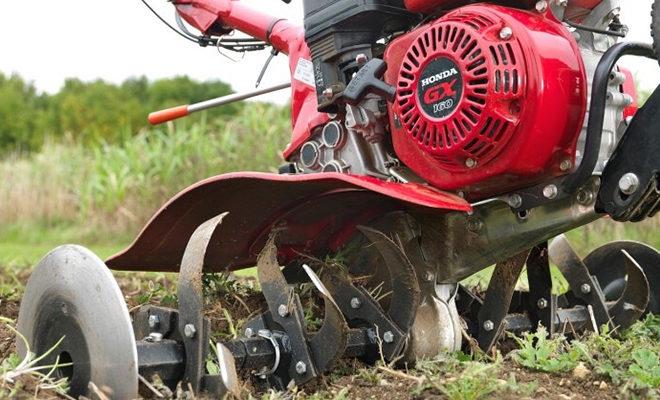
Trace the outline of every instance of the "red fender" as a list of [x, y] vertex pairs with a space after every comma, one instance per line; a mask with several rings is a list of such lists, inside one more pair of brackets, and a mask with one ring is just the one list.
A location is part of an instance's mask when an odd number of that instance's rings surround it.
[[185, 247], [194, 230], [205, 221], [223, 212], [229, 212], [212, 238], [205, 259], [205, 271], [233, 270], [254, 266], [257, 255], [273, 229], [281, 228], [282, 232], [278, 237], [280, 259], [284, 264], [300, 254], [321, 255], [338, 248], [353, 234], [355, 225], [367, 222], [374, 217], [393, 210], [419, 208], [437, 212], [457, 211], [468, 212], [473, 209], [463, 198], [421, 184], [385, 182], [376, 178], [335, 173], [324, 173], [300, 175], [280, 175], [267, 173], [241, 172], [216, 176], [197, 183], [179, 193], [160, 209], [147, 224], [131, 246], [107, 260], [107, 265], [112, 269], [176, 272], [179, 268]]

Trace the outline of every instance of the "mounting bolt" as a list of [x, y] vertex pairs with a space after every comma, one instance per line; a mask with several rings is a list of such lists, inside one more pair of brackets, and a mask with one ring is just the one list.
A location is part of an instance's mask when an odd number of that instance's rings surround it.
[[361, 65], [365, 64], [368, 60], [368, 58], [365, 54], [361, 53], [356, 56], [356, 60], [355, 58], [357, 64]]
[[483, 223], [480, 219], [476, 218], [469, 218], [467, 221], [467, 229], [472, 232], [476, 232], [480, 231], [483, 227]]
[[557, 0], [557, 4], [562, 7], [566, 7], [568, 4], [568, 0]]
[[587, 294], [591, 292], [591, 285], [585, 283], [580, 286], [580, 290], [583, 294]]
[[284, 304], [282, 304], [278, 306], [278, 315], [283, 318], [287, 317], [289, 315], [289, 311], [287, 306]]
[[543, 190], [543, 195], [548, 199], [553, 199], [557, 197], [558, 193], [558, 189], [556, 185], [552, 184], [545, 186]]
[[568, 159], [564, 159], [560, 164], [560, 170], [565, 172], [570, 170], [572, 167], [572, 161]]
[[499, 33], [499, 35], [500, 39], [505, 40], [511, 39], [513, 32], [511, 28], [507, 26], [507, 27], [502, 28]]
[[151, 342], [161, 342], [163, 338], [163, 336], [161, 333], [157, 332], [151, 332], [146, 339], [146, 341]]
[[626, 173], [620, 178], [619, 183], [619, 188], [622, 193], [626, 195], [630, 195], [634, 194], [637, 190], [640, 184], [638, 176], [633, 173]]
[[295, 366], [296, 373], [300, 374], [298, 375], [303, 375], [306, 373], [307, 369], [307, 368], [306, 364], [302, 361], [298, 361]]
[[324, 89], [322, 93], [324, 97], [328, 100], [331, 100], [334, 95], [334, 91], [333, 88], [329, 87], [325, 89]]
[[492, 331], [494, 328], [494, 324], [491, 320], [487, 320], [483, 323], [483, 327], [485, 331]]
[[578, 192], [578, 193], [576, 197], [578, 203], [582, 205], [589, 205], [594, 199], [594, 194], [593, 192], [588, 190], [583, 189]]
[[540, 298], [537, 302], [537, 307], [540, 309], [545, 309], [548, 305], [548, 301], [544, 298]]
[[467, 158], [465, 161], [465, 163], [466, 167], [470, 168], [474, 168], [477, 164], [476, 160], [475, 160], [471, 158]]
[[254, 332], [252, 328], [246, 328], [244, 332], [244, 335], [248, 338], [250, 338], [254, 336]]
[[359, 298], [356, 297], [352, 297], [350, 301], [351, 308], [356, 309], [360, 308], [362, 304]]
[[510, 207], [515, 208], [519, 208], [522, 204], [522, 197], [518, 194], [513, 194], [509, 196], [507, 201]]
[[541, 0], [537, 2], [536, 1], [535, 7], [536, 11], [540, 13], [544, 12], [547, 10], [548, 6], [548, 4], [546, 0]]
[[186, 324], [184, 327], [184, 335], [188, 338], [194, 338], [196, 333], [196, 330], [193, 324]]
[[424, 274], [424, 280], [428, 282], [432, 282], [435, 278], [435, 275], [430, 271], [426, 271]]
[[392, 343], [394, 339], [394, 334], [390, 331], [386, 331], [383, 335], [383, 341], [386, 343]]
[[154, 329], [158, 327], [160, 323], [159, 317], [156, 315], [150, 315], [148, 319], [148, 324], [150, 328]]

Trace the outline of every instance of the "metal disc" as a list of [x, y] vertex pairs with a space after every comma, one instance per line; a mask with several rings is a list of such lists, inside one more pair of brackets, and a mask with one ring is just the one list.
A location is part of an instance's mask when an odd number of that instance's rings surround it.
[[89, 382], [93, 382], [99, 390], [108, 391], [112, 399], [132, 399], [138, 396], [138, 370], [136, 345], [128, 311], [121, 292], [110, 271], [100, 259], [89, 250], [75, 245], [66, 245], [54, 249], [35, 268], [28, 282], [19, 312], [18, 330], [26, 337], [29, 349], [19, 337], [17, 344], [19, 355], [24, 358], [28, 350], [39, 355], [46, 353], [62, 339], [61, 343], [42, 361], [41, 365], [54, 365], [58, 356], [60, 363], [71, 362], [73, 366], [58, 368], [57, 375], [69, 378], [70, 394], [75, 397], [89, 394]]
[[597, 248], [585, 258], [584, 262], [591, 274], [596, 276], [607, 301], [615, 301], [621, 296], [626, 285], [626, 257], [622, 250], [627, 251], [643, 270], [648, 280], [650, 291], [649, 302], [646, 311], [656, 314], [660, 313], [660, 253], [654, 248], [642, 243], [631, 241], [614, 241]]

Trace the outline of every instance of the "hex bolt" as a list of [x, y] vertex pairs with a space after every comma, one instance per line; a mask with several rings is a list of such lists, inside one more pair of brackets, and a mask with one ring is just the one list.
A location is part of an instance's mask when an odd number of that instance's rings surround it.
[[150, 328], [154, 329], [158, 327], [160, 323], [159, 317], [156, 315], [150, 315], [148, 319], [148, 324]]
[[540, 309], [545, 309], [548, 305], [548, 301], [544, 298], [540, 298], [537, 302], [537, 307]]
[[513, 32], [511, 28], [507, 26], [507, 27], [502, 28], [499, 33], [499, 35], [500, 39], [505, 40], [511, 39]]
[[568, 0], [557, 0], [558, 5], [562, 7], [566, 7], [568, 4]]
[[587, 205], [591, 203], [594, 199], [594, 194], [593, 192], [588, 190], [583, 189], [578, 192], [576, 198], [579, 204], [583, 205]]
[[494, 328], [494, 324], [491, 320], [487, 320], [483, 323], [483, 327], [485, 331], [492, 331]]
[[474, 168], [477, 164], [476, 160], [475, 160], [471, 158], [467, 158], [465, 161], [465, 163], [466, 167], [470, 168]]
[[620, 178], [619, 183], [619, 188], [622, 193], [626, 195], [630, 195], [634, 194], [637, 190], [640, 184], [639, 179], [634, 173], [626, 173]]
[[430, 271], [426, 271], [424, 274], [424, 280], [428, 282], [432, 282], [435, 278], [435, 275]]
[[188, 338], [194, 338], [196, 333], [196, 329], [194, 325], [192, 324], [186, 324], [184, 327], [184, 335]]
[[298, 361], [295, 366], [296, 373], [300, 375], [304, 375], [306, 373], [307, 369], [307, 368], [306, 364], [302, 361]]
[[513, 194], [508, 197], [508, 203], [510, 207], [515, 208], [519, 208], [522, 204], [522, 197], [518, 194]]
[[560, 164], [560, 170], [565, 172], [570, 170], [572, 167], [572, 161], [568, 159], [564, 159]]
[[252, 328], [246, 328], [244, 332], [244, 335], [248, 338], [250, 338], [254, 336], [254, 332]]
[[328, 100], [331, 100], [334, 95], [334, 90], [330, 87], [329, 87], [322, 91], [323, 96]]
[[161, 333], [157, 332], [151, 332], [146, 339], [146, 341], [153, 342], [161, 342], [163, 338], [163, 336]]
[[283, 318], [287, 317], [289, 315], [289, 311], [287, 306], [284, 304], [282, 304], [278, 306], [278, 315]]
[[587, 294], [591, 292], [591, 285], [585, 283], [580, 286], [580, 290], [583, 294]]
[[558, 189], [556, 185], [552, 184], [545, 186], [543, 190], [543, 195], [548, 199], [553, 199], [557, 197], [558, 193]]
[[547, 10], [548, 6], [548, 4], [546, 0], [541, 0], [537, 2], [536, 1], [535, 7], [536, 11], [540, 13], [544, 12]]
[[355, 297], [352, 297], [350, 301], [351, 308], [355, 309], [359, 309], [360, 308], [362, 304], [359, 298]]
[[361, 65], [365, 64], [368, 60], [368, 58], [365, 54], [361, 53], [356, 56], [356, 63], [360, 65]]
[[390, 331], [386, 331], [383, 335], [383, 341], [386, 343], [392, 343], [394, 340], [394, 334]]

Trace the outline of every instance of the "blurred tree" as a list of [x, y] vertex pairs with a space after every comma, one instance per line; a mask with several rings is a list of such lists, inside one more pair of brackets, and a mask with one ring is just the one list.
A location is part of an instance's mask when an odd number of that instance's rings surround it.
[[17, 75], [6, 76], [0, 72], [0, 151], [9, 149], [17, 151], [29, 151], [37, 148], [43, 143], [43, 136], [38, 133], [38, 127], [44, 118], [45, 98], [37, 95], [36, 89], [31, 83], [27, 83]]
[[[135, 134], [147, 125], [146, 117], [149, 112], [176, 105], [201, 101], [231, 93], [230, 85], [219, 81], [196, 82], [185, 76], [158, 80], [151, 82], [144, 76], [127, 79], [120, 86], [100, 80], [86, 82], [76, 79], [67, 79], [59, 92], [54, 95], [38, 94], [34, 86], [17, 75], [7, 77], [0, 73], [0, 154], [9, 150], [29, 151], [39, 149], [46, 137], [67, 138], [87, 144], [103, 142], [120, 142]], [[207, 116], [214, 118], [236, 114], [241, 108], [241, 104], [232, 104], [209, 112]], [[188, 119], [197, 119], [201, 116], [193, 116]]]

